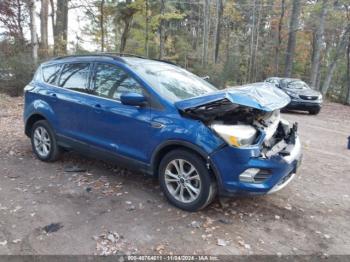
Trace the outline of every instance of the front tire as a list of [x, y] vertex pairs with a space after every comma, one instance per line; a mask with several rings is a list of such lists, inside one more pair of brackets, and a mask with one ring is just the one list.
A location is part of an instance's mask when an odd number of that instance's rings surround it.
[[54, 132], [49, 124], [46, 120], [42, 120], [35, 122], [31, 130], [31, 137], [32, 149], [38, 159], [47, 162], [51, 162], [56, 161], [59, 157], [61, 153], [61, 148], [57, 144]]
[[216, 184], [214, 179], [207, 168], [203, 159], [194, 153], [186, 150], [174, 150], [165, 155], [161, 161], [159, 168], [159, 179], [160, 185], [165, 195], [170, 203], [179, 208], [184, 210], [193, 212], [203, 208], [211, 203], [216, 194]]
[[315, 108], [317, 109], [313, 109], [309, 110], [309, 112], [311, 115], [315, 115], [319, 114], [319, 113], [321, 109], [319, 108]]

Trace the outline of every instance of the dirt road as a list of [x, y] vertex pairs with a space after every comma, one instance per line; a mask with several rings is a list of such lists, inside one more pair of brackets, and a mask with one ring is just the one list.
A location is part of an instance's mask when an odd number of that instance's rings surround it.
[[[319, 116], [312, 116], [305, 114], [283, 114], [290, 121], [298, 121], [304, 155], [303, 163], [296, 179], [280, 192], [262, 197], [231, 199], [222, 205], [217, 200], [205, 210], [195, 213], [186, 213], [169, 205], [162, 194], [156, 181], [151, 178], [124, 170], [98, 161], [89, 160], [74, 153], [67, 153], [59, 162], [47, 164], [35, 159], [31, 151], [30, 140], [23, 135], [22, 112], [22, 98], [0, 97], [0, 254], [107, 254], [115, 252], [119, 254], [137, 253], [142, 254], [323, 254], [350, 254], [350, 150], [346, 149], [347, 138], [350, 134], [350, 107], [329, 103], [325, 105]], [[78, 166], [81, 170], [70, 172], [74, 166]]]

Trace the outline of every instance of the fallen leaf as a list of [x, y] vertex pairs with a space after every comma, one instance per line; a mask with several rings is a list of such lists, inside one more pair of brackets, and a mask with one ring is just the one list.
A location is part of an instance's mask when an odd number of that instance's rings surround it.
[[226, 246], [227, 244], [227, 242], [225, 240], [221, 239], [217, 239], [217, 245], [220, 246]]

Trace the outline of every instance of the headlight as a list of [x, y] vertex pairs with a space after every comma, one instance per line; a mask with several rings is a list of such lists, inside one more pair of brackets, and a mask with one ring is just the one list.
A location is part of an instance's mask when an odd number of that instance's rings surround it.
[[241, 147], [248, 146], [253, 144], [256, 138], [257, 134], [257, 130], [253, 127], [249, 125], [230, 125], [216, 124], [212, 124], [211, 127], [214, 131], [230, 145], [237, 147]]
[[322, 100], [323, 98], [322, 94], [321, 93], [318, 97], [319, 100]]
[[298, 98], [298, 94], [294, 93], [290, 91], [285, 91], [288, 95], [294, 98]]

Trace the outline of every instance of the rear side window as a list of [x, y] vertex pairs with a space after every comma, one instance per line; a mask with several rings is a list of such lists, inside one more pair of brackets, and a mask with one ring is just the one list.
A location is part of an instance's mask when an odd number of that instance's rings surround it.
[[52, 66], [47, 66], [42, 68], [42, 73], [44, 82], [51, 84], [55, 84], [56, 83], [59, 76], [60, 71], [61, 67], [61, 65], [50, 65]]
[[75, 63], [73, 64], [65, 64], [62, 70], [61, 75], [59, 82], [59, 86], [65, 88], [77, 91], [86, 92], [86, 91], [88, 87], [88, 81], [89, 77], [90, 65], [89, 63]]

